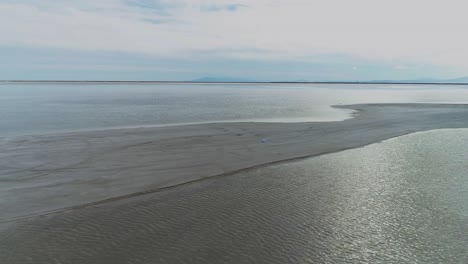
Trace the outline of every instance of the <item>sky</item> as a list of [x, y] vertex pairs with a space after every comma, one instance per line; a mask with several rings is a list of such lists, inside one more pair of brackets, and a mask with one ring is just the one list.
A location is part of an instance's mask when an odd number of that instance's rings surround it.
[[210, 76], [262, 81], [287, 81], [402, 80], [428, 78], [454, 78], [468, 75], [468, 15], [468, 2], [460, 0], [240, 0], [11, 0], [0, 0], [0, 79], [50, 80], [190, 80]]

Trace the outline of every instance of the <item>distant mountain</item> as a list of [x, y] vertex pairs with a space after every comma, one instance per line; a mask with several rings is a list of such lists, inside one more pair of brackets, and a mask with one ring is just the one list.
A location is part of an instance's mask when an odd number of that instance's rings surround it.
[[468, 83], [468, 77], [460, 77], [462, 78], [446, 79], [441, 79], [427, 78], [415, 80], [412, 81], [416, 82], [431, 83]]
[[468, 83], [468, 77], [464, 77], [460, 78], [452, 79], [451, 81], [459, 83]]
[[192, 80], [194, 82], [255, 82], [256, 80], [247, 79], [243, 78], [231, 77], [203, 77], [201, 78], [200, 78]]
[[[382, 80], [360, 81], [312, 81], [304, 80], [284, 81], [290, 83], [305, 83], [309, 82], [314, 83], [314, 82], [319, 83], [323, 82], [324, 83], [330, 82], [333, 83], [397, 83], [395, 84], [402, 83], [464, 83], [468, 84], [468, 76], [466, 77], [457, 78], [451, 79], [444, 79], [426, 78], [407, 80]], [[196, 79], [190, 81], [195, 82], [204, 82], [208, 83], [213, 82], [263, 82], [265, 81], [236, 77], [203, 77]]]
[[468, 77], [460, 77], [462, 78], [446, 79], [442, 79], [426, 78], [411, 80], [374, 80], [370, 82], [383, 83], [381, 82], [388, 83], [468, 83]]

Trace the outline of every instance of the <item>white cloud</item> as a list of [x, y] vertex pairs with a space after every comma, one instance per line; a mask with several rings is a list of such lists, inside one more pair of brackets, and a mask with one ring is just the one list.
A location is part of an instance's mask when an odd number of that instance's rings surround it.
[[[392, 61], [396, 64], [413, 63], [430, 63], [468, 69], [468, 37], [465, 32], [468, 27], [467, 2], [459, 0], [440, 1], [436, 0], [395, 0], [391, 1], [365, 0], [344, 1], [340, 0], [272, 0], [230, 1], [226, 0], [158, 1], [145, 0], [123, 1], [60, 1], [46, 0], [38, 2], [22, 0], [0, 4], [0, 45], [20, 45], [82, 50], [122, 51], [167, 56], [189, 56], [192, 52], [201, 51], [208, 55], [210, 51], [225, 51], [224, 55], [234, 57], [289, 58], [298, 59], [325, 53], [349, 54], [368, 58]], [[232, 4], [247, 6], [245, 8], [229, 9]]]

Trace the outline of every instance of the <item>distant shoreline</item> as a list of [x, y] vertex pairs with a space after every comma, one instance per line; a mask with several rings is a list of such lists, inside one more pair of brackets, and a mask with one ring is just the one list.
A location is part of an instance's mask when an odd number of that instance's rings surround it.
[[396, 85], [394, 84], [411, 85], [468, 85], [468, 83], [452, 82], [386, 82], [358, 81], [341, 81], [331, 82], [323, 81], [301, 82], [274, 81], [270, 82], [259, 82], [249, 81], [241, 82], [243, 81], [235, 82], [214, 82], [192, 81], [100, 81], [86, 80], [82, 81], [76, 80], [0, 80], [0, 84], [362, 84], [366, 85], [371, 84]]

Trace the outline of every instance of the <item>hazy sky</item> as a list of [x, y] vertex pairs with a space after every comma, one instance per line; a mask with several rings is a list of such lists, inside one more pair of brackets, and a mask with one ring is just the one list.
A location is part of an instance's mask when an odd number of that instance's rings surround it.
[[82, 0], [0, 0], [0, 79], [43, 79], [188, 80], [205, 76], [241, 77], [257, 80], [345, 80], [447, 78], [468, 75], [468, 15], [468, 2], [459, 0], [249, 0]]

